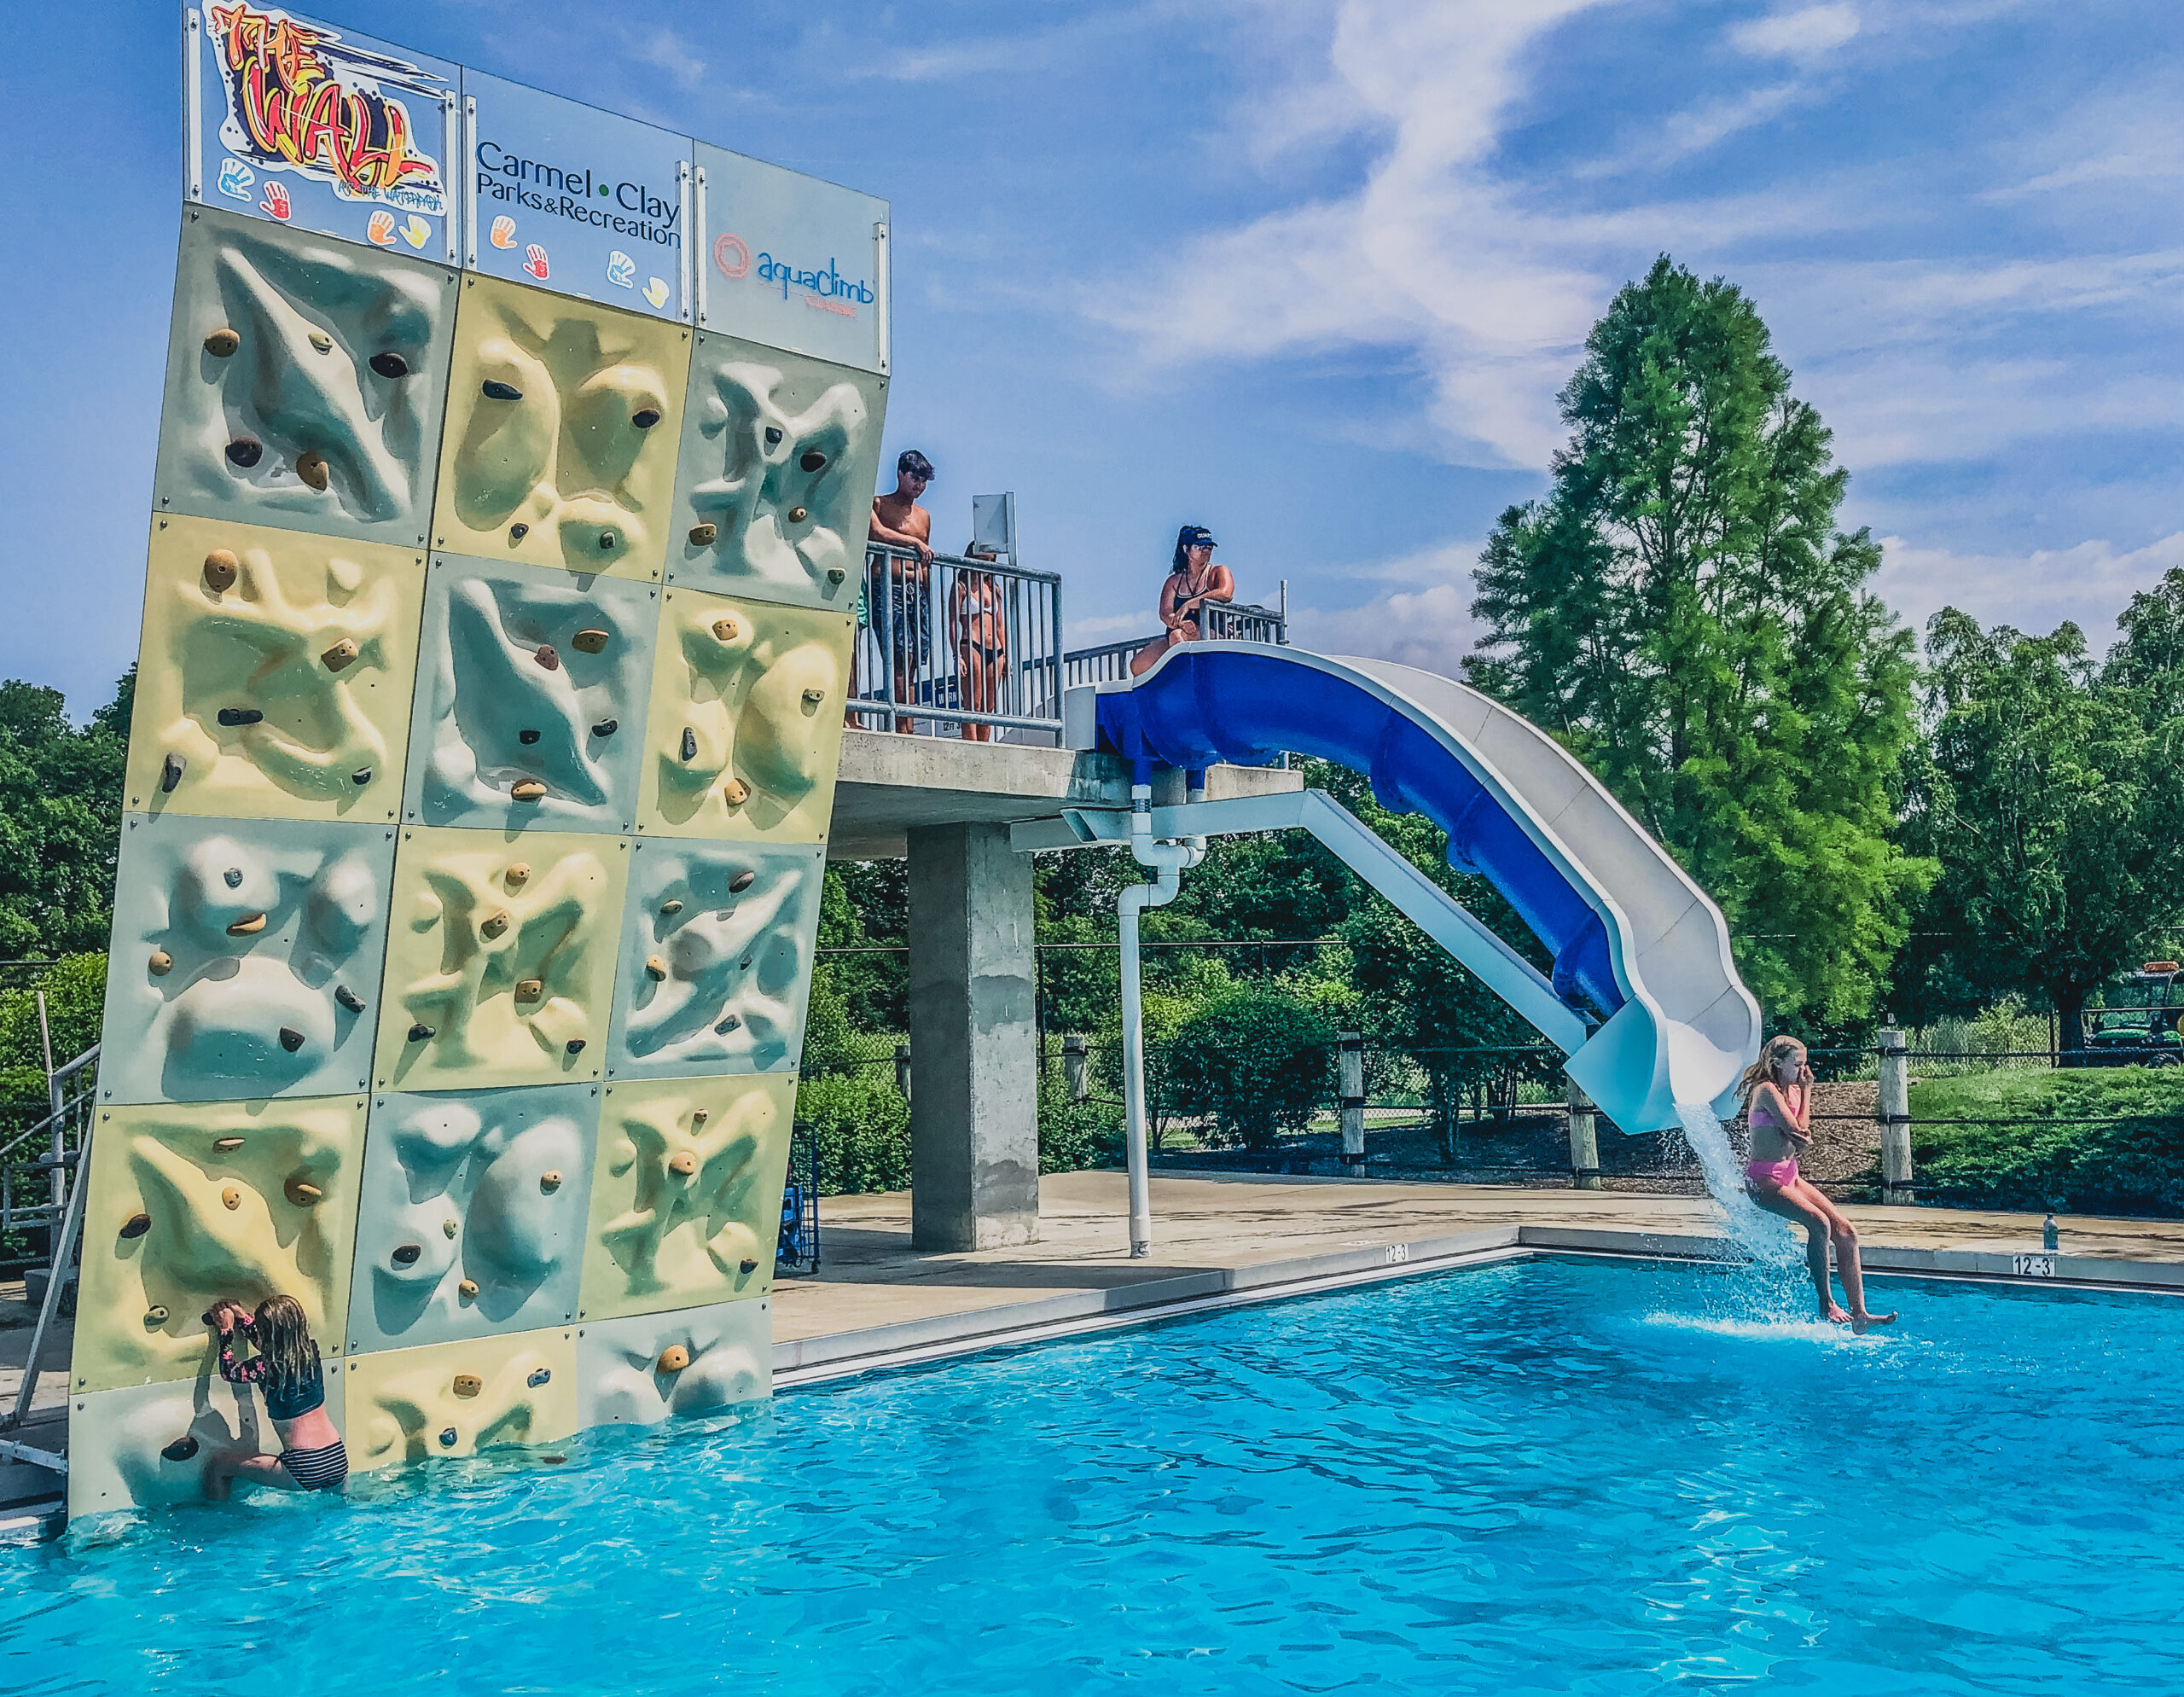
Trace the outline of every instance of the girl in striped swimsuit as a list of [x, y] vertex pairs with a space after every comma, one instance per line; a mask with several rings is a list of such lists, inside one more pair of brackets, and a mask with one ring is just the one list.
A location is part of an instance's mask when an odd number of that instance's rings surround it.
[[[264, 1395], [267, 1410], [284, 1447], [278, 1457], [238, 1450], [216, 1457], [206, 1474], [206, 1496], [212, 1501], [226, 1501], [236, 1477], [282, 1489], [340, 1491], [349, 1473], [346, 1445], [325, 1410], [325, 1394], [319, 1350], [311, 1337], [301, 1303], [288, 1295], [275, 1295], [260, 1303], [254, 1316], [239, 1303], [223, 1298], [205, 1316], [220, 1339], [219, 1369], [222, 1378], [235, 1385], [257, 1385]], [[238, 1338], [254, 1345], [258, 1352], [246, 1362], [236, 1359]]]
[[[1751, 1148], [1746, 1167], [1747, 1190], [1759, 1206], [1808, 1229], [1808, 1266], [1818, 1293], [1820, 1317], [1838, 1323], [1848, 1322], [1856, 1332], [1895, 1322], [1896, 1312], [1875, 1315], [1866, 1309], [1856, 1229], [1828, 1198], [1800, 1174], [1797, 1157], [1809, 1147], [1810, 1090], [1814, 1081], [1804, 1045], [1794, 1037], [1780, 1034], [1770, 1039], [1739, 1084], [1747, 1104]], [[1836, 1270], [1851, 1305], [1848, 1312], [1833, 1302], [1829, 1277], [1829, 1245], [1834, 1244]]]

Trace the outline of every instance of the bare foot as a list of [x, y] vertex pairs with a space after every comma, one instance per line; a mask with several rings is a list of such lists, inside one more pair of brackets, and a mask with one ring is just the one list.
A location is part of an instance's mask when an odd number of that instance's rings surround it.
[[1870, 1328], [1891, 1324], [1897, 1319], [1897, 1313], [1892, 1311], [1884, 1314], [1861, 1313], [1850, 1317], [1855, 1333], [1862, 1334]]
[[1850, 1322], [1852, 1317], [1847, 1311], [1831, 1302], [1823, 1311], [1821, 1317], [1828, 1322], [1839, 1324]]

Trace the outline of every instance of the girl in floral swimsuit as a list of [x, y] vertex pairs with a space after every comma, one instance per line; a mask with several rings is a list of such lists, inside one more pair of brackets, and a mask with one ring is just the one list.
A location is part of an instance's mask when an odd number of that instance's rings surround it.
[[[1808, 1264], [1818, 1294], [1820, 1317], [1836, 1322], [1848, 1322], [1856, 1332], [1896, 1321], [1895, 1311], [1875, 1316], [1866, 1308], [1856, 1229], [1828, 1198], [1799, 1172], [1798, 1156], [1809, 1147], [1810, 1090], [1814, 1080], [1804, 1045], [1794, 1037], [1779, 1035], [1768, 1041], [1760, 1056], [1740, 1080], [1740, 1092], [1747, 1103], [1751, 1142], [1746, 1172], [1747, 1189], [1758, 1206], [1806, 1228], [1809, 1240]], [[1834, 1303], [1830, 1287], [1828, 1245], [1835, 1247], [1836, 1270], [1851, 1305], [1848, 1313]]]
[[[254, 1316], [239, 1303], [223, 1298], [205, 1316], [220, 1339], [219, 1370], [224, 1380], [239, 1386], [258, 1385], [283, 1448], [277, 1458], [245, 1450], [217, 1456], [206, 1475], [206, 1495], [212, 1501], [226, 1501], [235, 1477], [283, 1489], [339, 1491], [346, 1481], [348, 1462], [345, 1444], [325, 1410], [325, 1394], [319, 1350], [310, 1335], [302, 1305], [291, 1296], [276, 1295], [260, 1303]], [[237, 1360], [238, 1340], [255, 1345], [257, 1352], [249, 1360]]]

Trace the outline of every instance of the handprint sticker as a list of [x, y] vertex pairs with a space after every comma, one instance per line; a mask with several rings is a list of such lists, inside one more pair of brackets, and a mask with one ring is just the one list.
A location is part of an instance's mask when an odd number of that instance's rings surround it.
[[544, 282], [550, 275], [547, 253], [542, 245], [533, 243], [527, 246], [523, 270], [536, 280]]
[[495, 218], [491, 228], [490, 235], [491, 245], [497, 248], [506, 249], [512, 247], [514, 242], [515, 226], [514, 220], [507, 215], [501, 215]]
[[607, 280], [611, 283], [625, 288], [635, 287], [636, 276], [635, 263], [630, 255], [619, 250], [613, 250], [610, 253], [606, 270]]
[[383, 247], [391, 246], [395, 239], [393, 215], [385, 209], [373, 211], [368, 220], [367, 230], [368, 239], [375, 245]]
[[292, 218], [293, 207], [287, 186], [277, 181], [268, 181], [264, 186], [259, 209], [269, 218], [285, 222]]

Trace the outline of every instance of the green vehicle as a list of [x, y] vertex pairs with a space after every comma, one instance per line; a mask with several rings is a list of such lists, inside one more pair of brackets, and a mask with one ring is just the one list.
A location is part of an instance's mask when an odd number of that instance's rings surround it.
[[2184, 1037], [2180, 1037], [2179, 1021], [2184, 1020], [2184, 966], [2172, 960], [2146, 962], [2138, 972], [2122, 975], [2117, 983], [2129, 1004], [2088, 1011], [2084, 1065], [2173, 1066], [2184, 1058]]

